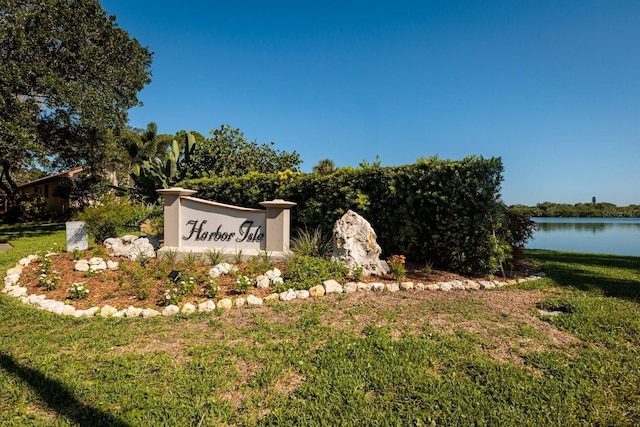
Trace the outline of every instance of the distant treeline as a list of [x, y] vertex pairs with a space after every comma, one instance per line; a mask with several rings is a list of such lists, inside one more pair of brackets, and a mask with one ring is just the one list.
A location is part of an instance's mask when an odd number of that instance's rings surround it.
[[635, 217], [640, 217], [640, 205], [631, 205], [624, 207], [619, 207], [614, 204], [605, 202], [595, 203], [586, 203], [568, 204], [546, 202], [540, 203], [535, 206], [513, 205], [510, 208], [517, 212], [527, 216], [540, 217]]

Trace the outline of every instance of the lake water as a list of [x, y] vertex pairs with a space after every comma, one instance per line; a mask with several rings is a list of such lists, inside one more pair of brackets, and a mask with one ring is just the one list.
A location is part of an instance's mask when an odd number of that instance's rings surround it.
[[531, 218], [540, 225], [533, 238], [524, 247], [532, 249], [547, 249], [565, 251], [640, 256], [640, 218]]

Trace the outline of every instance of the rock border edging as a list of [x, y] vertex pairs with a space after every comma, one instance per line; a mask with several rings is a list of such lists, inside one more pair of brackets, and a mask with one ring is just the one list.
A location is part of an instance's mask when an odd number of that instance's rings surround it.
[[71, 305], [57, 300], [47, 299], [45, 295], [28, 294], [27, 288], [19, 285], [19, 281], [23, 268], [39, 257], [35, 255], [30, 255], [20, 260], [14, 267], [6, 271], [4, 279], [4, 287], [1, 292], [39, 309], [62, 315], [77, 317], [122, 317], [133, 318], [137, 317], [148, 318], [159, 316], [171, 316], [179, 313], [190, 314], [197, 312], [209, 312], [219, 309], [230, 309], [234, 307], [238, 308], [247, 305], [261, 305], [265, 303], [276, 301], [289, 301], [296, 299], [316, 298], [335, 293], [351, 293], [361, 291], [381, 292], [386, 290], [390, 292], [405, 291], [440, 291], [493, 289], [543, 278], [545, 273], [537, 273], [524, 278], [508, 280], [504, 282], [496, 280], [473, 281], [473, 280], [442, 282], [430, 284], [408, 282], [394, 283], [380, 283], [349, 282], [342, 285], [334, 280], [328, 280], [307, 290], [297, 290], [289, 289], [284, 292], [271, 294], [263, 298], [258, 297], [251, 294], [233, 300], [229, 298], [221, 298], [216, 304], [213, 300], [209, 299], [197, 305], [186, 303], [180, 307], [176, 305], [168, 305], [161, 311], [148, 308], [139, 308], [132, 306], [120, 310], [109, 305], [101, 307], [95, 306], [85, 310], [79, 310]]

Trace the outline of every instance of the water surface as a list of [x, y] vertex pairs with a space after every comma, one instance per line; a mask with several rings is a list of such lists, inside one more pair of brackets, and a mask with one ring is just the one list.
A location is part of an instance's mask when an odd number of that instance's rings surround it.
[[539, 229], [534, 233], [534, 237], [525, 247], [532, 249], [545, 249], [580, 252], [640, 256], [640, 218], [543, 218], [533, 217], [534, 221], [539, 224]]

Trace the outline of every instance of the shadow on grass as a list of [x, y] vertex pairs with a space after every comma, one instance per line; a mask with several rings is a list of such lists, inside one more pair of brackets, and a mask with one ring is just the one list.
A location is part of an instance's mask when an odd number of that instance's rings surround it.
[[39, 396], [42, 401], [50, 408], [65, 417], [82, 426], [105, 426], [126, 427], [128, 424], [117, 418], [101, 410], [85, 404], [76, 399], [71, 391], [64, 385], [58, 381], [50, 378], [36, 370], [19, 364], [10, 356], [0, 352], [0, 367], [9, 373], [18, 377], [29, 385]]
[[539, 250], [528, 250], [527, 258], [544, 266], [544, 270], [547, 276], [560, 286], [566, 286], [585, 291], [600, 293], [606, 296], [622, 298], [640, 302], [640, 257], [562, 252]]
[[34, 237], [45, 236], [61, 230], [65, 230], [65, 223], [52, 223], [38, 222], [36, 223], [26, 223], [7, 225], [0, 225], [0, 238], [3, 240], [12, 240], [24, 237]]

